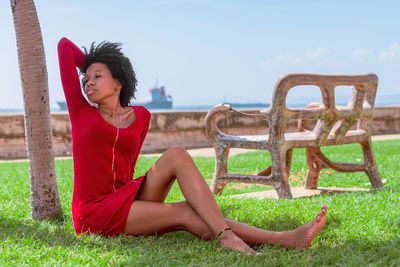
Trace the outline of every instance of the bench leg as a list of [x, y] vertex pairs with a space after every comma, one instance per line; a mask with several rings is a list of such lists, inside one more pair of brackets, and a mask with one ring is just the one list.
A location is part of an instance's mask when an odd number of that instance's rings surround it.
[[315, 150], [319, 150], [319, 148], [312, 148], [312, 147], [306, 149], [306, 154], [308, 169], [308, 174], [306, 182], [306, 188], [309, 189], [316, 189], [320, 172], [323, 168], [321, 165], [321, 163], [318, 159], [318, 157], [316, 153], [315, 154]]
[[215, 162], [215, 168], [214, 175], [211, 186], [211, 191], [215, 194], [221, 194], [227, 182], [221, 182], [220, 183], [219, 178], [227, 175], [227, 162], [230, 148], [222, 147], [216, 147], [215, 150], [216, 155]]
[[[290, 174], [291, 162], [292, 153], [292, 149], [289, 149], [286, 155], [286, 165], [287, 175], [289, 178]], [[270, 175], [272, 170], [272, 166], [269, 166], [264, 170], [258, 173], [257, 175], [262, 176], [268, 176]]]
[[368, 176], [370, 181], [373, 188], [375, 188], [383, 186], [376, 164], [376, 163], [373, 152], [371, 141], [367, 141], [369, 142], [365, 142], [361, 143], [362, 148], [364, 157], [364, 164], [366, 165], [366, 169], [365, 171]]
[[291, 167], [291, 162], [293, 149], [289, 149], [286, 154], [286, 164], [287, 176], [289, 179], [290, 175]]
[[279, 153], [275, 157], [271, 152], [271, 156], [272, 166], [273, 166], [272, 171], [274, 182], [274, 186], [279, 198], [292, 198], [292, 196], [288, 180], [290, 172], [290, 167], [292, 152], [292, 148], [283, 154]]
[[306, 184], [306, 189], [316, 189], [318, 181], [320, 171], [325, 168], [330, 168], [340, 172], [347, 172], [364, 171], [368, 176], [370, 180], [372, 187], [375, 188], [383, 186], [376, 164], [372, 148], [371, 141], [359, 143], [362, 147], [364, 158], [364, 164], [344, 163], [332, 162], [327, 159], [322, 153], [318, 147], [307, 148], [307, 163], [309, 170], [307, 179]]

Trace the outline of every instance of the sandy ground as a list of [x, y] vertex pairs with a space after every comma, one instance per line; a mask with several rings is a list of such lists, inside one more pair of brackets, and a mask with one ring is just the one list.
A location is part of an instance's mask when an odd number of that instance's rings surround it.
[[[311, 189], [307, 189], [303, 187], [291, 187], [292, 197], [295, 198], [311, 197], [326, 194], [331, 194], [349, 192], [361, 192], [365, 191], [366, 193], [370, 189], [362, 188], [338, 188], [334, 187], [324, 188]], [[273, 198], [278, 199], [278, 196], [275, 190], [266, 190], [263, 191], [247, 193], [232, 195], [229, 197], [236, 198]]]

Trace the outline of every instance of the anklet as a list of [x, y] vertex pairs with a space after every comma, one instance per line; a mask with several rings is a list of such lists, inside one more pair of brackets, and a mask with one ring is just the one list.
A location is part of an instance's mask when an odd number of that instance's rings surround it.
[[228, 227], [224, 229], [217, 235], [217, 238], [221, 238], [219, 237], [226, 231], [231, 231], [233, 230], [229, 227]]

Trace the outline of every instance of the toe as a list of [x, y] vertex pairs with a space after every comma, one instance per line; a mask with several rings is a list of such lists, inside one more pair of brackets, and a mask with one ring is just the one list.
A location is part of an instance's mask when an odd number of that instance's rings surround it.
[[326, 215], [327, 209], [326, 205], [324, 204], [322, 204], [320, 212], [317, 214], [316, 219], [318, 221], [323, 217]]
[[319, 214], [320, 215], [325, 215], [327, 211], [327, 208], [325, 204], [322, 204], [321, 206], [321, 210]]

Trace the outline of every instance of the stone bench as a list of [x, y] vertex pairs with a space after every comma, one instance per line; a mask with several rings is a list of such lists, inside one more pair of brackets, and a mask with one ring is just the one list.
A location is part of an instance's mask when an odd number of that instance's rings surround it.
[[[275, 86], [271, 105], [268, 109], [260, 110], [259, 114], [252, 114], [268, 121], [269, 127], [267, 135], [255, 135], [235, 136], [224, 133], [217, 127], [218, 117], [234, 111], [230, 105], [217, 105], [208, 112], [206, 119], [206, 128], [209, 139], [215, 149], [216, 156], [215, 169], [211, 189], [214, 194], [221, 193], [225, 185], [230, 182], [260, 183], [273, 186], [277, 192], [279, 197], [292, 197], [288, 180], [290, 173], [292, 152], [293, 148], [306, 148], [307, 154], [308, 173], [306, 188], [316, 188], [320, 171], [325, 168], [330, 168], [340, 172], [349, 172], [364, 171], [369, 177], [372, 187], [381, 187], [382, 183], [377, 169], [371, 144], [372, 122], [378, 78], [375, 74], [349, 76], [341, 75], [290, 74], [282, 77]], [[230, 148], [240, 148], [268, 150], [271, 155], [271, 166], [256, 175], [228, 173], [227, 162]], [[320, 147], [324, 146], [345, 144], [360, 143], [365, 161], [361, 163], [352, 163], [332, 162], [321, 152]], [[287, 108], [286, 99], [289, 90], [299, 85], [314, 85], [321, 89], [322, 103], [301, 108]], [[347, 106], [335, 106], [335, 86], [349, 86], [353, 86], [353, 91]], [[286, 126], [290, 120], [298, 120], [298, 129], [294, 132], [286, 132]]]

